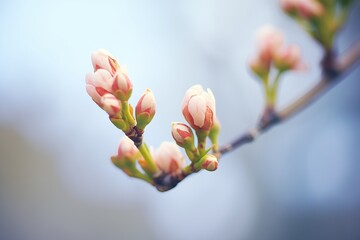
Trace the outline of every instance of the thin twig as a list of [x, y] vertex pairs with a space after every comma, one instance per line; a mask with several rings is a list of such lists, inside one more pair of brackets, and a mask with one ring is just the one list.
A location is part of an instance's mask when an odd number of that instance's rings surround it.
[[258, 126], [246, 132], [232, 142], [221, 147], [220, 148], [220, 153], [225, 154], [247, 143], [254, 141], [258, 135], [273, 126], [287, 119], [310, 105], [326, 91], [337, 83], [344, 79], [345, 76], [353, 70], [353, 66], [357, 63], [360, 58], [360, 40], [352, 46], [340, 57], [332, 59], [327, 59], [328, 57], [332, 58], [334, 56], [328, 52], [325, 53], [324, 61], [327, 65], [329, 62], [334, 64], [330, 70], [328, 66], [323, 66], [324, 71], [321, 80], [303, 95], [283, 109], [278, 112], [274, 112], [270, 118]]

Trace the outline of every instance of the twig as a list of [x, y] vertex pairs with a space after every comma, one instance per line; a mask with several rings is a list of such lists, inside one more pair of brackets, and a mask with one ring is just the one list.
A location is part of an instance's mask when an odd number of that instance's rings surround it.
[[349, 48], [342, 56], [335, 58], [331, 51], [326, 51], [325, 54], [322, 67], [323, 71], [322, 77], [320, 81], [303, 95], [283, 109], [277, 112], [273, 111], [271, 115], [266, 118], [266, 121], [262, 121], [258, 126], [243, 134], [232, 142], [221, 147], [219, 152], [223, 155], [247, 143], [254, 141], [256, 137], [271, 127], [281, 122], [286, 120], [306, 107], [310, 105], [326, 91], [345, 78], [345, 76], [353, 70], [352, 68], [360, 58], [360, 40]]

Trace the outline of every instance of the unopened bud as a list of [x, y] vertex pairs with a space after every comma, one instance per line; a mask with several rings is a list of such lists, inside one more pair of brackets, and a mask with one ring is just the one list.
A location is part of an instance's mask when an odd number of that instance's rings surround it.
[[133, 142], [129, 138], [125, 136], [121, 141], [118, 148], [118, 153], [116, 156], [112, 156], [111, 159], [114, 165], [115, 165], [121, 169], [127, 174], [132, 177], [133, 173], [137, 171], [136, 166], [136, 161], [140, 156], [140, 154], [138, 150], [135, 146]]
[[134, 144], [134, 143], [131, 139], [126, 136], [121, 140], [121, 141], [118, 148], [118, 156], [121, 158], [125, 158], [133, 160], [139, 157], [140, 155], [139, 151]]
[[322, 16], [323, 15], [325, 10], [323, 5], [317, 0], [280, 0], [281, 5], [283, 10], [287, 13], [291, 15], [299, 16], [306, 19]]
[[118, 62], [112, 54], [107, 51], [103, 49], [100, 49], [100, 50], [93, 52], [91, 58], [92, 58], [92, 62], [94, 69], [94, 71], [96, 71], [100, 69], [103, 69], [107, 71], [113, 76], [119, 67], [119, 63]]
[[257, 33], [258, 54], [257, 57], [261, 62], [262, 60], [262, 65], [266, 66], [268, 62], [272, 60], [274, 53], [284, 45], [284, 38], [282, 32], [270, 25], [266, 25], [259, 29]]
[[121, 104], [120, 102], [114, 95], [110, 94], [105, 94], [105, 95], [101, 97], [100, 104], [101, 108], [106, 112], [108, 113], [110, 117], [114, 117], [120, 114], [121, 114]]
[[305, 66], [301, 59], [301, 51], [299, 47], [295, 45], [290, 45], [286, 47], [284, 47], [277, 52], [274, 57], [274, 66], [280, 70], [280, 71], [293, 70], [300, 70], [304, 68], [305, 68]]
[[250, 60], [249, 65], [250, 68], [253, 72], [255, 74], [261, 79], [263, 79], [267, 76], [268, 76], [270, 69], [270, 60], [263, 59], [258, 56]]
[[138, 102], [136, 107], [135, 110], [136, 116], [137, 126], [140, 130], [144, 130], [146, 126], [150, 123], [154, 116], [156, 111], [156, 105], [155, 98], [151, 90], [147, 89]]
[[215, 110], [215, 98], [211, 90], [207, 88], [207, 91], [204, 91], [201, 85], [195, 85], [187, 90], [183, 101], [182, 108], [182, 112], [186, 120], [194, 130], [199, 131], [208, 131], [212, 128], [214, 120], [214, 116], [216, 115]]
[[218, 166], [218, 162], [217, 158], [214, 155], [208, 154], [204, 156], [199, 160], [199, 161], [194, 164], [195, 169], [204, 169], [208, 171], [214, 171], [216, 170]]
[[185, 161], [184, 157], [180, 151], [180, 150], [176, 144], [172, 142], [163, 142], [157, 150], [156, 150], [154, 158], [157, 166], [159, 167], [159, 169], [165, 173], [170, 174], [174, 176], [180, 174], [185, 165]]
[[172, 123], [172, 135], [175, 141], [179, 146], [184, 148], [187, 149], [193, 149], [194, 147], [194, 135], [190, 127], [183, 123], [176, 122]]
[[112, 89], [114, 93], [115, 96], [122, 101], [127, 101], [130, 97], [132, 93], [133, 87], [132, 83], [127, 75], [125, 70], [122, 70], [123, 67], [121, 67], [116, 73], [114, 79], [113, 86], [112, 84]]

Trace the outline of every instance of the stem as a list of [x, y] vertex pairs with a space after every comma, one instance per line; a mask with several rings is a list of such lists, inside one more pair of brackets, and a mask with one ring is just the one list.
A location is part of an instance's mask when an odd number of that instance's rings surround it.
[[145, 181], [151, 184], [152, 185], [154, 184], [153, 180], [148, 176], [144, 174], [137, 170], [132, 176], [132, 177], [140, 179]]
[[[219, 152], [223, 154], [227, 153], [247, 143], [254, 141], [258, 135], [273, 126], [289, 118], [293, 115], [300, 112], [304, 108], [309, 106], [327, 90], [343, 79], [347, 74], [353, 70], [352, 67], [360, 60], [360, 41], [359, 41], [348, 49], [342, 56], [337, 59], [331, 59], [333, 70], [329, 73], [328, 69], [324, 69], [323, 75], [320, 81], [310, 89], [302, 96], [277, 113], [275, 111], [269, 119], [258, 126], [243, 134], [232, 142], [221, 147]], [[324, 61], [328, 57], [335, 58], [333, 54], [329, 55], [325, 53]]]
[[194, 168], [193, 164], [191, 164], [187, 166], [183, 169], [182, 173], [184, 178], [192, 174], [193, 173], [197, 172], [196, 171]]
[[125, 118], [130, 126], [131, 127], [135, 125], [135, 120], [133, 116], [130, 111], [130, 107], [128, 101], [124, 101], [123, 103], [122, 101], [122, 107], [123, 111], [122, 109]]
[[140, 152], [144, 158], [148, 166], [148, 169], [151, 174], [151, 175], [155, 175], [158, 171], [158, 169], [153, 159], [152, 158], [151, 154], [150, 154], [148, 149], [144, 143], [142, 143], [138, 148]]

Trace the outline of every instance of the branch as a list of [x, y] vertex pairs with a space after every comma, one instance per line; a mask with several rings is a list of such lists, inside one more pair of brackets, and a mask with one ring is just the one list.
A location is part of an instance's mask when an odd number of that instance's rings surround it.
[[271, 127], [281, 122], [286, 120], [295, 114], [299, 113], [303, 109], [309, 106], [318, 98], [337, 83], [344, 79], [346, 75], [352, 71], [355, 64], [360, 58], [360, 40], [349, 48], [342, 56], [335, 58], [331, 51], [326, 51], [322, 63], [323, 74], [319, 82], [310, 89], [303, 95], [283, 109], [277, 112], [273, 111], [262, 117], [260, 123], [254, 128], [243, 134], [232, 142], [221, 147], [219, 152], [223, 155], [247, 143], [254, 141], [257, 137], [259, 135]]

